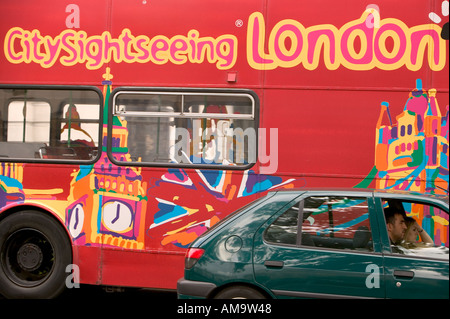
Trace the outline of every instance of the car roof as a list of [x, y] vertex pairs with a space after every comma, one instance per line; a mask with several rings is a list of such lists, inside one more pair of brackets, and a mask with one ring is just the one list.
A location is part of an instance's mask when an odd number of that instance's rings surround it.
[[393, 198], [397, 197], [404, 198], [426, 198], [432, 200], [436, 200], [449, 204], [449, 196], [447, 195], [427, 193], [422, 193], [411, 191], [384, 189], [357, 188], [341, 187], [343, 188], [335, 187], [331, 188], [319, 187], [312, 187], [308, 188], [300, 188], [278, 189], [270, 191], [272, 192], [294, 192], [303, 193], [307, 192], [314, 193], [349, 193], [357, 195], [358, 194], [367, 194], [371, 193], [378, 194], [381, 196], [384, 196]]

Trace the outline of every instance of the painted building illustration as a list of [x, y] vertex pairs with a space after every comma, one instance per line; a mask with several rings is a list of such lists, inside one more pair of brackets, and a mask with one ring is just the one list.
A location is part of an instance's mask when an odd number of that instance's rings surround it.
[[[449, 184], [449, 126], [449, 105], [446, 106], [446, 115], [442, 114], [439, 107], [435, 89], [424, 90], [422, 82], [419, 78], [416, 82], [416, 88], [410, 92], [402, 112], [393, 119], [388, 102], [382, 102], [380, 114], [376, 126], [375, 157], [375, 164], [368, 177], [358, 184], [357, 187], [367, 187], [371, 186], [377, 189], [392, 189], [427, 193], [448, 194]], [[405, 208], [407, 215], [421, 221], [421, 225], [428, 233], [432, 234], [436, 245], [448, 245], [449, 238], [448, 231], [448, 221], [445, 217], [445, 213], [436, 208], [428, 206], [410, 204]], [[386, 120], [389, 124], [383, 124]]]
[[[421, 80], [417, 80], [416, 87], [410, 94], [405, 105], [403, 112], [397, 115], [394, 120], [390, 111], [388, 102], [382, 102], [381, 110], [376, 129], [375, 166], [377, 172], [376, 189], [395, 189], [422, 192], [428, 192], [435, 191], [443, 194], [448, 189], [449, 177], [448, 159], [449, 154], [448, 131], [448, 122], [449, 118], [448, 107], [445, 115], [441, 114], [436, 95], [436, 89], [431, 89], [427, 92], [423, 89]], [[382, 124], [386, 117], [389, 121], [388, 125]]]

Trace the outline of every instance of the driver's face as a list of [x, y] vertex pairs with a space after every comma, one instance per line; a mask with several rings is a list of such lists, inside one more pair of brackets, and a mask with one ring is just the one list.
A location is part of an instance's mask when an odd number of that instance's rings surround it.
[[404, 237], [407, 227], [404, 219], [402, 215], [400, 214], [396, 214], [394, 224], [388, 224], [388, 229], [389, 235], [392, 241], [392, 242], [396, 243], [401, 241]]

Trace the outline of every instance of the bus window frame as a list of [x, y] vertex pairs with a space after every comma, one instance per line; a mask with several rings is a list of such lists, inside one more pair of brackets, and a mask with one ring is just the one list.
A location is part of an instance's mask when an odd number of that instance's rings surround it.
[[[15, 90], [45, 90], [49, 91], [53, 90], [78, 91], [94, 91], [98, 96], [99, 111], [98, 128], [98, 139], [97, 152], [96, 156], [90, 159], [57, 159], [35, 158], [0, 157], [0, 162], [23, 163], [55, 164], [86, 165], [94, 164], [101, 157], [103, 140], [102, 136], [104, 121], [104, 99], [102, 91], [97, 86], [83, 85], [26, 85], [14, 84], [8, 85], [0, 84], [0, 90], [6, 89]], [[50, 118], [50, 136], [52, 129], [52, 118]], [[64, 106], [63, 100], [61, 100]]]
[[158, 93], [167, 94], [171, 93], [174, 94], [202, 95], [203, 94], [208, 95], [219, 94], [230, 95], [234, 94], [239, 95], [249, 95], [253, 101], [253, 119], [256, 136], [256, 141], [258, 141], [260, 124], [259, 120], [260, 110], [260, 101], [258, 95], [253, 90], [247, 89], [234, 89], [210, 88], [162, 87], [124, 87], [116, 87], [110, 94], [108, 105], [108, 118], [107, 151], [108, 157], [112, 163], [118, 166], [151, 167], [166, 168], [189, 169], [231, 170], [242, 171], [248, 170], [254, 166], [258, 160], [258, 142], [256, 143], [255, 150], [256, 153], [255, 162], [244, 165], [203, 164], [168, 163], [144, 162], [133, 161], [129, 162], [121, 161], [116, 160], [112, 152], [112, 129], [113, 117], [117, 116], [115, 112], [115, 101], [117, 95], [128, 93], [145, 93], [154, 94]]

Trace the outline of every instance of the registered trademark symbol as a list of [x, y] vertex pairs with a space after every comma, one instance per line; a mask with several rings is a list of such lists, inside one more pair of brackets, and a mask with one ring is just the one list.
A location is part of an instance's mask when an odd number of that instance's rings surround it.
[[243, 25], [243, 21], [241, 19], [237, 19], [235, 23], [236, 27], [242, 27]]

